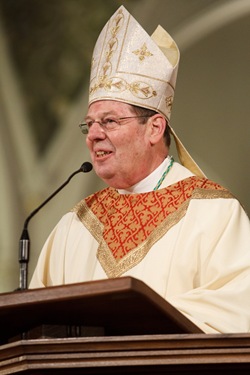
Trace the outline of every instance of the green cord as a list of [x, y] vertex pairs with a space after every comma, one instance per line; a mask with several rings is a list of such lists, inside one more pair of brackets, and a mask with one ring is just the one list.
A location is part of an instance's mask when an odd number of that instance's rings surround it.
[[154, 191], [158, 190], [165, 178], [168, 173], [172, 167], [173, 165], [174, 159], [171, 155], [170, 159], [170, 163], [167, 168], [166, 170], [161, 177], [154, 189], [153, 189]]

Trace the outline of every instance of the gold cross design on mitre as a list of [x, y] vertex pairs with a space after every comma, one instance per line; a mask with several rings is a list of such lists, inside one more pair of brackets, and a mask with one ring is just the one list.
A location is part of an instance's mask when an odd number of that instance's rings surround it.
[[149, 52], [149, 51], [145, 43], [144, 43], [141, 48], [136, 50], [131, 53], [133, 53], [138, 56], [139, 56], [139, 60], [142, 61], [147, 57], [153, 56], [153, 54]]

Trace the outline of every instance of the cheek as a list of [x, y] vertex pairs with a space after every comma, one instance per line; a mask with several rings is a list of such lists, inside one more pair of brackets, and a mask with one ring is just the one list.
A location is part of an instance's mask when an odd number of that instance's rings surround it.
[[116, 144], [116, 152], [119, 156], [123, 155], [122, 156], [129, 160], [133, 159], [138, 155], [140, 155], [144, 144], [143, 139], [140, 138], [138, 134], [134, 135], [130, 135], [129, 137], [123, 138], [120, 142]]
[[137, 132], [133, 136], [132, 142], [130, 137], [130, 144], [133, 150], [134, 155], [142, 156], [143, 155], [147, 152], [148, 143], [147, 142], [147, 138], [145, 132], [145, 128], [139, 128]]

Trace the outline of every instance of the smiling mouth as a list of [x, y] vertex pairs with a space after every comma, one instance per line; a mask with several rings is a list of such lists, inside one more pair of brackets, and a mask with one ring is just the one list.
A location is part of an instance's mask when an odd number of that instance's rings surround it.
[[105, 156], [111, 154], [111, 152], [107, 151], [98, 151], [94, 154], [96, 154], [97, 158]]

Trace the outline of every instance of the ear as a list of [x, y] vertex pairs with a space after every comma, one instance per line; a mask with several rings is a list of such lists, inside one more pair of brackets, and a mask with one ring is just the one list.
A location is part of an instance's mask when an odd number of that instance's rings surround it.
[[150, 141], [152, 145], [157, 144], [163, 137], [165, 129], [167, 125], [166, 123], [166, 119], [160, 114], [155, 114], [154, 116], [150, 117], [149, 121], [150, 125]]

